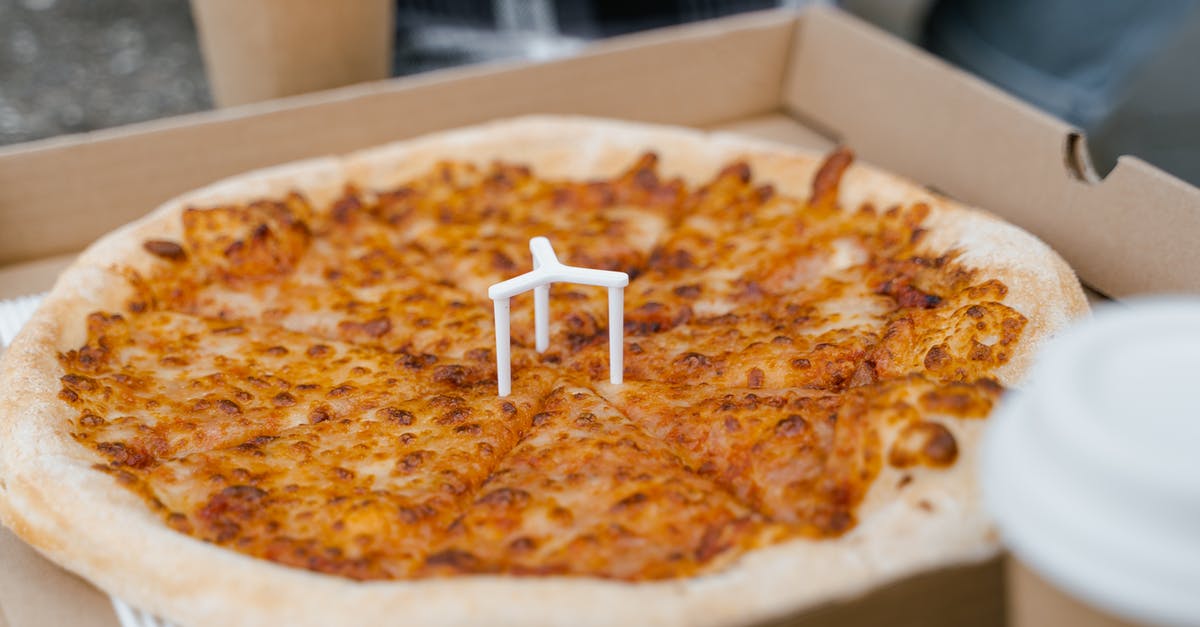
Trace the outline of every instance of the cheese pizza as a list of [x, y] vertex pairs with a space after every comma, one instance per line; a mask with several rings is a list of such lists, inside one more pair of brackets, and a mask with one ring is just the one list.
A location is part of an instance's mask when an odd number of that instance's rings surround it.
[[[4, 358], [0, 396], [0, 513], [8, 526], [47, 556], [129, 602], [184, 624], [474, 623], [519, 624], [730, 624], [762, 620], [853, 594], [921, 570], [988, 559], [998, 546], [980, 505], [971, 471], [983, 422], [1005, 388], [1019, 383], [1038, 344], [1087, 309], [1081, 288], [1066, 264], [1036, 238], [1008, 224], [860, 163], [844, 148], [822, 157], [743, 137], [593, 119], [542, 116], [505, 121], [243, 175], [184, 196], [96, 243], [69, 269]], [[604, 289], [567, 285], [554, 287], [550, 349], [534, 351], [531, 298], [518, 296], [513, 305], [513, 394], [498, 397], [489, 285], [529, 270], [528, 240], [548, 236], [568, 264], [627, 272], [624, 385], [609, 384]]]

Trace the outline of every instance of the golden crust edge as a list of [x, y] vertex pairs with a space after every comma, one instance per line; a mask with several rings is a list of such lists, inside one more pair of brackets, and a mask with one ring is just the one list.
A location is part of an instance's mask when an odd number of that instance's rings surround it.
[[[480, 577], [363, 584], [287, 568], [211, 546], [167, 529], [133, 496], [105, 474], [85, 470], [92, 460], [60, 427], [71, 413], [56, 399], [57, 383], [43, 373], [59, 371], [55, 356], [79, 331], [67, 328], [94, 309], [119, 307], [122, 294], [97, 287], [98, 274], [120, 264], [141, 268], [155, 261], [139, 247], [144, 238], [178, 236], [178, 215], [186, 205], [244, 201], [283, 192], [297, 185], [312, 193], [336, 194], [346, 182], [374, 186], [396, 163], [428, 167], [430, 158], [465, 158], [482, 163], [497, 157], [528, 164], [545, 176], [609, 176], [649, 145], [660, 153], [664, 173], [701, 181], [730, 159], [747, 156], [758, 179], [769, 179], [787, 193], [804, 196], [820, 155], [734, 135], [577, 117], [531, 116], [436, 134], [335, 158], [318, 159], [240, 175], [169, 201], [151, 214], [100, 239], [67, 270], [25, 331], [3, 357], [0, 379], [17, 382], [0, 396], [0, 478], [0, 517], [23, 538], [52, 559], [140, 607], [187, 625], [217, 622], [320, 624], [352, 618], [364, 622], [415, 621], [448, 625], [487, 620], [501, 624], [613, 624], [627, 621], [713, 625], [762, 619], [844, 598], [921, 570], [985, 559], [995, 554], [998, 546], [974, 493], [971, 457], [980, 430], [971, 425], [957, 432], [967, 453], [950, 472], [922, 473], [901, 498], [873, 505], [872, 517], [841, 539], [823, 542], [793, 541], [756, 550], [719, 574], [686, 580], [630, 584], [589, 579]], [[931, 202], [934, 222], [948, 222], [932, 233], [938, 243], [968, 237], [963, 225], [977, 224], [1021, 254], [995, 253], [1001, 279], [1012, 288], [1006, 301], [1036, 323], [1002, 379], [1017, 383], [1037, 348], [1062, 322], [1087, 313], [1086, 300], [1067, 264], [1034, 237], [985, 213], [940, 198], [901, 178], [856, 163], [847, 173], [842, 193], [846, 206], [855, 206], [862, 191]], [[1059, 293], [1059, 310], [1048, 311], [1036, 294]], [[804, 562], [825, 564], [819, 577], [795, 567]], [[940, 505], [932, 515], [915, 506], [924, 498]], [[566, 133], [573, 139], [567, 155], [555, 150]], [[1030, 272], [1020, 261], [1033, 255], [1042, 270]], [[862, 188], [885, 181], [890, 192]], [[531, 135], [553, 144], [539, 149]], [[314, 170], [327, 177], [312, 186]], [[872, 497], [888, 491], [872, 487]]]

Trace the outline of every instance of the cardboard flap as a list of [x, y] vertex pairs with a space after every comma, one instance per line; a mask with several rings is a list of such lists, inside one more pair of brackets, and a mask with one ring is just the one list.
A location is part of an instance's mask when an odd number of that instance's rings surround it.
[[[1079, 133], [1072, 127], [927, 54], [833, 9], [808, 11], [800, 25], [783, 94], [786, 109], [855, 149], [863, 159], [930, 185], [943, 193], [998, 214], [1038, 235], [1063, 255], [1086, 283], [1109, 296], [1124, 297], [1138, 293], [1200, 291], [1200, 251], [1190, 242], [1200, 230], [1200, 191], [1138, 160], [1126, 157], [1103, 182], [1091, 171]], [[1156, 213], [1154, 221], [1145, 220], [1148, 210]]]
[[437, 130], [527, 113], [571, 113], [700, 126], [776, 110], [795, 21], [788, 12], [768, 12], [624, 37], [597, 44], [579, 56], [547, 63], [494, 63], [363, 85], [140, 125], [0, 149], [0, 265], [81, 249], [105, 232], [142, 215], [169, 198], [227, 176], [270, 165], [321, 155], [343, 153]]
[[1060, 242], [1058, 248], [1084, 279], [1103, 276], [1103, 281], [1091, 281], [1097, 289], [1111, 296], [1122, 297], [1137, 294], [1173, 292], [1200, 292], [1200, 247], [1195, 243], [1200, 231], [1200, 190], [1135, 157], [1123, 156], [1110, 174], [1098, 183], [1069, 182], [1063, 210], [1038, 229], [1047, 239]]

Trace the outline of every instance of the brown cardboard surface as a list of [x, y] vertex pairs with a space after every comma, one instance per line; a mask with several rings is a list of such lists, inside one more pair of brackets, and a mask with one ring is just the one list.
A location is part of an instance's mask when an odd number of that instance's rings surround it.
[[711, 125], [712, 130], [737, 133], [761, 139], [775, 141], [824, 152], [836, 147], [836, 141], [804, 125], [792, 117], [781, 113], [771, 113], [765, 115], [753, 116]]
[[38, 293], [48, 290], [60, 272], [69, 265], [75, 256], [72, 252], [64, 255], [59, 255], [27, 262], [0, 267], [0, 300]]
[[115, 627], [118, 623], [108, 598], [84, 581], [50, 563], [6, 529], [0, 527], [0, 599], [0, 627], [6, 622], [12, 627], [72, 626], [87, 627]]
[[1006, 623], [1006, 609], [1003, 595], [997, 592], [1004, 586], [1002, 560], [994, 559], [983, 563], [958, 567], [919, 575], [876, 589], [857, 599], [823, 605], [810, 611], [761, 625], [756, 627], [814, 627], [839, 626], [935, 627], [939, 626], [1004, 627]]
[[196, 23], [210, 89], [218, 106], [229, 106], [385, 78], [390, 75], [394, 37], [392, 0], [356, 0], [352, 2], [332, 2], [321, 0], [191, 0], [192, 10]]
[[1012, 627], [1039, 627], [1047, 625], [1069, 625], [1073, 627], [1132, 627], [1136, 625], [1093, 608], [1059, 590], [1026, 567], [1016, 559], [1009, 557], [1006, 561], [1006, 572], [1011, 620]]
[[1146, 292], [1200, 291], [1200, 249], [1191, 242], [1200, 229], [1200, 191], [1132, 157], [1122, 157], [1114, 171], [1100, 182], [1082, 155], [1081, 139], [1071, 127], [898, 40], [881, 36], [876, 29], [838, 12], [819, 8], [805, 17], [797, 35], [783, 95], [788, 110], [835, 132], [864, 158], [995, 213], [1037, 234], [1064, 256], [1087, 284], [1112, 297], [1122, 297]]
[[[576, 113], [716, 128], [821, 149], [843, 140], [871, 161], [1019, 222], [1060, 249], [1088, 281], [1112, 296], [1164, 288], [1200, 290], [1200, 251], [1190, 245], [1200, 228], [1200, 192], [1135, 159], [1126, 159], [1101, 183], [1074, 157], [1080, 145], [1070, 128], [836, 11], [817, 9], [798, 16], [781, 11], [749, 15], [609, 41], [576, 58], [533, 65], [497, 64], [358, 86], [109, 131], [0, 149], [0, 298], [43, 290], [71, 255], [104, 232], [141, 215], [173, 195], [237, 172], [305, 157], [342, 152], [435, 130], [524, 113]], [[994, 563], [927, 574], [877, 590], [862, 599], [818, 608], [780, 623], [800, 625], [936, 624], [1002, 624], [1001, 578]], [[104, 596], [54, 567], [3, 531], [0, 535], [0, 614], [13, 627], [49, 624], [107, 625], [113, 623]]]

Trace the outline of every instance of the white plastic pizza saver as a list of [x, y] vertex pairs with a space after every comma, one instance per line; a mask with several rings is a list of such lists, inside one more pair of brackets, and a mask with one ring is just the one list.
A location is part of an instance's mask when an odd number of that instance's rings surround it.
[[1200, 298], [1172, 298], [1112, 305], [1048, 343], [1030, 374], [1028, 389], [1010, 394], [990, 422], [984, 439], [980, 471], [984, 502], [1013, 555], [1043, 579], [1089, 605], [1123, 619], [1147, 624], [1200, 625], [1200, 420]]
[[552, 283], [570, 283], [606, 287], [608, 291], [608, 317], [611, 384], [621, 384], [623, 379], [623, 331], [624, 287], [629, 284], [627, 273], [569, 266], [559, 261], [548, 239], [543, 236], [530, 239], [530, 248], [533, 259], [532, 271], [490, 286], [487, 294], [494, 302], [498, 393], [501, 398], [511, 393], [510, 299], [516, 295], [533, 290], [535, 303], [535, 343], [537, 352], [544, 352], [549, 346], [549, 292]]

